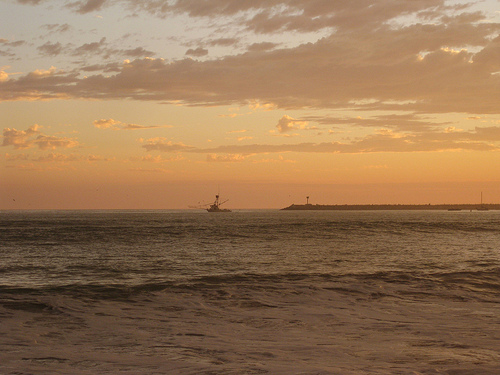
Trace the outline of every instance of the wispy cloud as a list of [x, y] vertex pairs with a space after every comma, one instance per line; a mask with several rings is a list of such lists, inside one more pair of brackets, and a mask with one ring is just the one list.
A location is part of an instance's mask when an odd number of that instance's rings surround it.
[[51, 33], [60, 34], [66, 33], [72, 29], [72, 26], [67, 23], [61, 24], [56, 23], [58, 24], [46, 24], [41, 26], [41, 28], [46, 30]]
[[135, 162], [159, 163], [162, 163], [175, 161], [179, 161], [185, 159], [181, 156], [179, 155], [173, 156], [175, 157], [166, 158], [161, 155], [145, 155], [147, 156], [138, 157], [134, 157], [130, 158], [130, 161]]
[[117, 120], [111, 119], [101, 119], [99, 120], [95, 120], [93, 123], [95, 127], [100, 129], [123, 130], [134, 130], [153, 129], [170, 127], [172, 126], [166, 125], [158, 125], [148, 126], [136, 124], [126, 123]]
[[146, 143], [142, 147], [148, 151], [152, 151], [154, 150], [164, 152], [176, 152], [190, 150], [195, 147], [186, 145], [181, 142], [175, 143], [171, 141], [167, 141], [167, 139], [162, 137], [155, 137], [157, 138], [152, 138], [145, 140], [140, 140]]
[[139, 168], [130, 168], [129, 171], [143, 173], [150, 173], [157, 174], [155, 173], [164, 174], [172, 173], [171, 171], [163, 168], [141, 168], [137, 167]]
[[206, 158], [207, 162], [241, 162], [247, 159], [248, 156], [243, 155], [239, 154], [226, 154], [222, 155], [214, 154], [208, 154]]
[[232, 145], [219, 146], [214, 148], [194, 148], [186, 151], [197, 153], [205, 153], [213, 155], [223, 154], [252, 155], [266, 153], [283, 153], [287, 152], [304, 153], [340, 153], [344, 154], [408, 152], [466, 151], [500, 151], [500, 127], [477, 127], [472, 131], [451, 132], [447, 131], [409, 134], [405, 133], [395, 133], [389, 130], [378, 132], [350, 142], [331, 142], [287, 144], [266, 144]]
[[[36, 48], [41, 55], [48, 56], [53, 56], [66, 55], [74, 57], [88, 58], [90, 57], [94, 58], [99, 56], [105, 59], [125, 57], [130, 58], [142, 58], [156, 55], [153, 51], [146, 50], [142, 47], [123, 49], [115, 48], [110, 45], [105, 37], [102, 37], [99, 41], [86, 43], [76, 47], [69, 43], [63, 44], [60, 42], [54, 42], [48, 41]], [[82, 68], [84, 69], [90, 70], [86, 66]], [[105, 69], [110, 69], [106, 67]]]

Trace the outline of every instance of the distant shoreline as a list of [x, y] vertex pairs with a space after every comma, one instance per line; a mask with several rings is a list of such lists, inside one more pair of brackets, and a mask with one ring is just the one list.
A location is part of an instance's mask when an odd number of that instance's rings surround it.
[[440, 204], [436, 205], [428, 204], [427, 205], [421, 204], [379, 204], [361, 205], [357, 204], [335, 205], [306, 204], [300, 205], [293, 204], [280, 210], [293, 210], [297, 211], [308, 210], [331, 210], [344, 211], [353, 210], [357, 211], [380, 210], [439, 210], [458, 211], [465, 210], [463, 211], [478, 210], [482, 211], [491, 210], [500, 210], [500, 204]]

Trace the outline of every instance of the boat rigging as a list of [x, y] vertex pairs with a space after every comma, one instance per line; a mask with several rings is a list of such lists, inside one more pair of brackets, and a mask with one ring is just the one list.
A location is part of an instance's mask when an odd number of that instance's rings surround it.
[[209, 212], [231, 212], [231, 210], [222, 208], [220, 206], [228, 201], [228, 199], [223, 201], [220, 200], [220, 197], [218, 193], [215, 197], [215, 201], [212, 203], [207, 204], [203, 204], [196, 206], [190, 206], [190, 208], [205, 209]]

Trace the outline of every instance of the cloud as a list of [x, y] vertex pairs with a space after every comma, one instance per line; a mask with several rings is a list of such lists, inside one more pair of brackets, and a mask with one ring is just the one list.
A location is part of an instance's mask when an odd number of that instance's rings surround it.
[[71, 148], [75, 147], [79, 145], [78, 141], [71, 138], [41, 135], [39, 135], [36, 139], [31, 142], [36, 145], [43, 150], [49, 149], [64, 148]]
[[40, 126], [36, 124], [23, 131], [12, 128], [3, 128], [3, 139], [2, 146], [12, 146], [17, 149], [23, 149], [31, 147], [32, 145], [31, 137], [39, 133]]
[[8, 73], [7, 73], [4, 71], [0, 70], [0, 82], [5, 81], [7, 81], [9, 77]]
[[77, 1], [70, 4], [70, 7], [75, 8], [78, 13], [83, 14], [84, 14], [99, 10], [104, 6], [107, 0], [87, 0], [85, 1]]
[[63, 51], [63, 47], [61, 43], [58, 42], [53, 44], [49, 42], [46, 42], [45, 44], [37, 48], [43, 55], [54, 56], [59, 55]]
[[16, 1], [22, 4], [37, 5], [44, 1], [45, 0], [18, 0]]
[[68, 31], [72, 28], [69, 24], [65, 23], [66, 24], [46, 24], [41, 26], [41, 28], [48, 30], [49, 32], [60, 33], [64, 33]]
[[115, 53], [118, 53], [126, 56], [135, 57], [139, 57], [150, 56], [154, 55], [154, 52], [150, 51], [147, 50], [142, 47], [137, 47], [133, 49], [121, 50], [115, 50]]
[[109, 55], [106, 51], [106, 45], [107, 47], [106, 38], [104, 37], [102, 38], [101, 38], [99, 42], [86, 43], [78, 47], [74, 50], [73, 54], [79, 56], [79, 55], [94, 54], [102, 54]]
[[[68, 53], [74, 56], [78, 56], [83, 57], [89, 56], [93, 57], [97, 56], [101, 56], [106, 59], [108, 59], [114, 56], [124, 56], [132, 58], [139, 58], [147, 56], [152, 56], [156, 54], [152, 51], [147, 50], [142, 47], [131, 48], [127, 49], [119, 49], [111, 47], [107, 41], [106, 37], [102, 37], [98, 42], [85, 43], [73, 49], [67, 48]], [[39, 47], [40, 49], [46, 45]]]
[[342, 117], [320, 116], [306, 116], [300, 120], [317, 122], [322, 125], [330, 125], [336, 127], [348, 125], [351, 126], [362, 127], [389, 128], [396, 131], [404, 131], [419, 132], [436, 130], [441, 128], [442, 126], [451, 124], [451, 122], [436, 122], [433, 118], [424, 116], [414, 113], [407, 113], [405, 114], [395, 114], [377, 115], [369, 117], [363, 117], [359, 116], [355, 117]]
[[81, 157], [73, 154], [69, 155], [62, 154], [58, 153], [49, 153], [49, 154], [41, 156], [36, 159], [34, 159], [34, 161], [41, 162], [64, 162], [77, 161], [81, 159]]
[[228, 154], [222, 155], [212, 154], [208, 154], [206, 158], [207, 162], [241, 162], [243, 161], [248, 157], [240, 154]]
[[104, 129], [115, 128], [116, 130], [117, 125], [119, 125], [122, 123], [121, 122], [111, 119], [102, 119], [100, 120], [96, 120], [93, 122], [94, 126], [100, 129]]
[[449, 16], [458, 13], [463, 13], [471, 4], [450, 4], [444, 0], [400, 1], [396, 0], [383, 1], [379, 0], [355, 1], [316, 1], [304, 0], [244, 1], [225, 0], [209, 1], [174, 1], [170, 2], [153, 0], [135, 0], [131, 2], [138, 10], [142, 10], [159, 17], [166, 17], [172, 14], [183, 14], [194, 18], [221, 19], [246, 31], [265, 34], [288, 32], [298, 32], [309, 33], [327, 29], [334, 31], [345, 32], [360, 30], [368, 32], [382, 25], [397, 25], [401, 23], [401, 18], [409, 19], [413, 16], [421, 23], [429, 24], [443, 22], [451, 23], [458, 18], [462, 23], [469, 22], [478, 22], [486, 17], [479, 14], [467, 14], [454, 17]]
[[287, 115], [284, 115], [278, 122], [277, 126], [276, 127], [280, 133], [283, 133], [298, 129], [303, 129], [307, 127], [308, 123], [304, 121], [300, 121], [293, 118]]
[[228, 47], [237, 45], [239, 41], [237, 38], [217, 38], [219, 39], [214, 39], [208, 42], [208, 45], [215, 47], [215, 46], [219, 46]]
[[155, 129], [165, 127], [170, 127], [165, 125], [163, 126], [157, 126], [153, 125], [151, 126], [147, 126], [135, 124], [122, 124], [121, 127], [122, 129], [127, 130], [134, 130], [151, 129]]
[[[500, 74], [494, 74], [500, 71], [500, 24], [489, 22], [483, 14], [469, 11], [462, 5], [449, 5], [444, 0], [400, 1], [383, 1], [369, 0], [364, 2], [340, 1], [322, 2], [301, 0], [295, 1], [252, 2], [223, 0], [215, 1], [180, 1], [170, 2], [121, 0], [113, 4], [126, 4], [138, 11], [144, 11], [163, 17], [172, 14], [183, 14], [192, 17], [234, 17], [233, 22], [254, 32], [269, 33], [288, 31], [308, 32], [324, 30], [325, 36], [315, 42], [288, 48], [251, 49], [242, 54], [201, 61], [191, 59], [173, 60], [138, 58], [118, 66], [115, 61], [108, 64], [110, 75], [96, 74], [83, 78], [71, 71], [60, 71], [37, 81], [31, 74], [0, 81], [0, 100], [44, 99], [65, 97], [78, 98], [150, 100], [190, 105], [262, 104], [287, 109], [319, 108], [338, 109], [393, 110], [421, 113], [442, 113], [451, 112], [493, 114], [500, 113]], [[99, 42], [85, 44], [73, 50], [76, 55], [110, 57], [126, 51], [113, 49], [103, 37]], [[108, 5], [105, 1], [76, 2], [76, 9], [98, 9]], [[204, 56], [209, 51], [199, 46], [189, 52], [191, 56]], [[85, 70], [90, 73], [97, 65], [93, 65]], [[148, 51], [132, 50], [140, 54]], [[99, 64], [105, 70], [107, 64]]]
[[160, 173], [162, 174], [167, 173], [172, 173], [171, 171], [166, 169], [160, 168], [149, 169], [141, 168], [131, 168], [128, 170], [133, 172], [150, 173]]
[[27, 43], [23, 40], [20, 40], [11, 42], [7, 39], [0, 38], [0, 45], [2, 45], [12, 47], [18, 47], [25, 44]]
[[4, 47], [0, 50], [0, 56], [8, 57], [12, 59], [9, 60], [16, 60], [16, 54], [13, 49], [14, 48], [19, 47], [26, 44], [26, 41], [22, 40], [12, 41], [7, 40], [9, 39], [0, 38], [0, 47]]
[[470, 136], [475, 138], [476, 139], [488, 141], [500, 141], [500, 127], [496, 126], [493, 126], [489, 127], [476, 127], [475, 129], [475, 133], [469, 132]]
[[278, 44], [270, 42], [262, 42], [260, 43], [255, 43], [251, 44], [248, 48], [248, 51], [253, 52], [260, 52], [272, 50], [278, 46]]
[[350, 142], [334, 142], [287, 144], [272, 144], [228, 145], [205, 149], [195, 148], [186, 151], [197, 153], [205, 153], [210, 155], [227, 154], [237, 154], [244, 155], [268, 153], [283, 153], [287, 152], [308, 153], [338, 153], [347, 154], [401, 152], [426, 152], [449, 151], [500, 151], [500, 146], [496, 145], [500, 142], [500, 127], [483, 127], [485, 128], [476, 127], [473, 131], [449, 132], [445, 130], [440, 132], [434, 131], [411, 134], [403, 133], [395, 133], [390, 130], [383, 130], [378, 132]]
[[153, 129], [171, 127], [167, 125], [159, 126], [147, 126], [135, 124], [125, 123], [112, 119], [101, 119], [99, 120], [95, 120], [93, 123], [95, 127], [101, 129], [124, 130], [132, 130]]
[[208, 50], [200, 47], [199, 47], [195, 49], [189, 49], [186, 51], [186, 55], [189, 56], [200, 57], [208, 55]]
[[174, 152], [190, 150], [194, 148], [194, 147], [186, 145], [181, 142], [177, 143], [174, 143], [170, 141], [166, 141], [166, 139], [161, 137], [156, 137], [158, 138], [153, 138], [146, 140], [146, 144], [141, 147], [145, 148], [148, 151], [152, 151], [154, 150], [164, 152]]
[[48, 154], [37, 157], [30, 160], [37, 162], [45, 162], [49, 163], [53, 162], [60, 163], [74, 162], [83, 161], [89, 162], [108, 161], [113, 161], [115, 158], [108, 158], [92, 154], [88, 155], [66, 154], [56, 153], [48, 153]]
[[45, 135], [40, 133], [40, 126], [36, 124], [23, 131], [11, 128], [4, 128], [3, 133], [3, 139], [2, 146], [12, 146], [17, 149], [27, 149], [37, 145], [41, 150], [61, 148], [72, 148], [77, 146], [80, 144], [75, 139], [66, 137], [60, 137]]
[[232, 113], [230, 114], [224, 114], [218, 115], [219, 117], [234, 118], [239, 116], [243, 116], [245, 114]]
[[25, 171], [38, 171], [51, 170], [55, 168], [52, 168], [46, 169], [39, 167], [41, 166], [36, 166], [32, 163], [28, 163], [26, 164], [22, 164], [8, 165], [7, 168], [10, 168]]
[[26, 154], [20, 154], [12, 155], [8, 153], [6, 153], [5, 156], [5, 160], [9, 162], [23, 160], [21, 161], [25, 161], [29, 159], [29, 156]]
[[46, 154], [38, 156], [34, 155], [24, 154], [26, 153], [12, 155], [7, 153], [5, 155], [5, 160], [9, 162], [27, 161], [28, 160], [38, 163], [53, 163], [84, 162], [112, 161], [116, 159], [112, 158], [107, 158], [102, 156], [90, 154], [91, 155], [81, 155], [72, 153], [70, 154], [64, 154], [55, 152], [51, 152]]
[[240, 142], [241, 141], [254, 139], [253, 138], [252, 136], [244, 136], [242, 137], [238, 137], [237, 140], [238, 141]]
[[130, 158], [130, 161], [135, 162], [141, 162], [160, 163], [169, 162], [183, 160], [183, 159], [184, 158], [179, 155], [169, 158], [164, 158], [163, 156], [159, 155], [154, 156], [152, 155], [145, 155], [147, 156], [139, 157], [134, 157]]

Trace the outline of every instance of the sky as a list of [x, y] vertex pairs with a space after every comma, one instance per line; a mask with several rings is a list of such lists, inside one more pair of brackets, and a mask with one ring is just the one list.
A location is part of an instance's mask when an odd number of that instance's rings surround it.
[[485, 203], [500, 203], [500, 4], [499, 0], [467, 1], [415, 0], [0, 0], [0, 209], [182, 209], [211, 202], [219, 192], [229, 208], [280, 208], [296, 203], [331, 204], [414, 204], [479, 203], [482, 192]]

